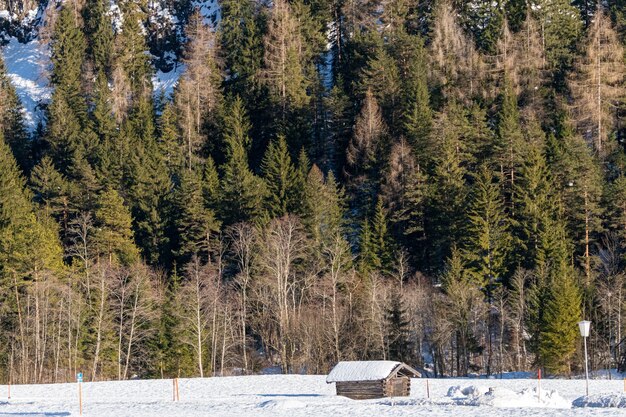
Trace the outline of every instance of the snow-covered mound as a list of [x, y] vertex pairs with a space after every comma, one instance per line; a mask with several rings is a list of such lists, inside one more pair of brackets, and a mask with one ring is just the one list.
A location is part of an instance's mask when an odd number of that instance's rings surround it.
[[526, 388], [518, 392], [502, 387], [493, 387], [485, 388], [472, 385], [462, 389], [460, 386], [454, 386], [449, 388], [447, 396], [451, 398], [453, 402], [459, 405], [478, 406], [488, 406], [504, 408], [530, 407], [561, 408], [571, 408], [571, 402], [560, 396], [556, 390], [548, 390], [533, 388]]
[[626, 408], [626, 394], [620, 393], [615, 393], [613, 394], [599, 394], [587, 396], [580, 397], [573, 401], [573, 406], [576, 407], [608, 408]]

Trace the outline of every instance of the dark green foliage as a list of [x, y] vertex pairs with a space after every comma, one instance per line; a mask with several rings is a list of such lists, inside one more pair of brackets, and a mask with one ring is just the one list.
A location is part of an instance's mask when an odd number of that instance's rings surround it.
[[262, 42], [257, 22], [257, 17], [254, 12], [254, 3], [250, 0], [226, 0], [220, 3], [222, 17], [220, 23], [222, 48], [225, 54], [226, 67], [231, 75], [228, 83], [234, 93], [248, 97], [251, 93], [250, 89], [256, 87], [258, 72], [261, 66], [262, 56]]
[[575, 273], [569, 266], [562, 265], [554, 265], [553, 277], [550, 283], [540, 335], [539, 353], [541, 362], [548, 373], [557, 374], [569, 374], [571, 370], [571, 359], [575, 352], [580, 336], [577, 326], [581, 316], [581, 300], [580, 291], [575, 282]]
[[266, 152], [261, 167], [268, 194], [266, 207], [270, 217], [281, 217], [290, 212], [294, 212], [299, 203], [298, 196], [302, 194], [302, 190], [298, 190], [297, 174], [288, 151], [286, 142], [284, 136], [279, 136], [277, 140], [271, 142]]
[[241, 100], [237, 97], [229, 107], [228, 115], [224, 121], [224, 141], [226, 145], [226, 161], [222, 168], [221, 191], [219, 217], [227, 224], [232, 224], [241, 221], [252, 220], [264, 213], [263, 202], [267, 194], [265, 183], [249, 169], [247, 153], [250, 145], [249, 129], [250, 125]]
[[492, 171], [486, 166], [482, 166], [476, 175], [470, 200], [470, 207], [467, 214], [467, 220], [466, 241], [464, 245], [466, 262], [470, 273], [476, 284], [490, 296], [493, 292], [494, 288], [503, 282], [508, 270], [508, 257], [511, 251], [511, 238], [508, 219], [505, 209], [504, 200], [501, 194], [501, 186], [496, 180]]
[[209, 250], [209, 241], [213, 233], [219, 232], [220, 228], [220, 224], [215, 218], [213, 211], [205, 205], [205, 199], [203, 193], [201, 177], [192, 171], [183, 171], [180, 185], [176, 191], [174, 200], [175, 212], [177, 213], [176, 226], [178, 234], [178, 244], [177, 255], [183, 264], [189, 261], [193, 255], [201, 255], [206, 258]]
[[388, 332], [386, 336], [389, 347], [389, 360], [408, 362], [413, 361], [413, 352], [410, 339], [410, 322], [408, 309], [405, 306], [402, 294], [395, 294], [392, 298], [390, 307], [387, 311]]
[[496, 45], [501, 33], [505, 14], [501, 2], [496, 2], [488, 0], [473, 0], [469, 1], [457, 1], [458, 5], [457, 7], [462, 17], [462, 24], [468, 32], [472, 33], [478, 47], [488, 53], [494, 53], [496, 49]]
[[84, 32], [88, 40], [88, 52], [93, 60], [95, 69], [98, 72], [110, 73], [113, 48], [113, 28], [110, 16], [107, 13], [107, 7], [108, 3], [104, 0], [88, 0], [83, 10], [84, 28]]

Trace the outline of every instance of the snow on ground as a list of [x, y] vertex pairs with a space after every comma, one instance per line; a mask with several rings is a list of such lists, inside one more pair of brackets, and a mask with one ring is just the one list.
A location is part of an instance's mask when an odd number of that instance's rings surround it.
[[174, 89], [178, 83], [180, 77], [185, 69], [185, 65], [179, 63], [173, 70], [168, 72], [156, 71], [156, 72], [152, 79], [155, 97], [159, 97], [163, 92], [167, 98], [171, 98], [173, 94]]
[[[330, 415], [334, 417], [361, 416], [387, 417], [392, 416], [418, 416], [451, 417], [460, 415], [472, 417], [529, 416], [623, 416], [624, 411], [615, 408], [572, 408], [572, 403], [585, 391], [584, 380], [542, 380], [542, 403], [536, 396], [536, 380], [524, 379], [429, 379], [430, 398], [426, 398], [426, 379], [413, 379], [411, 397], [357, 401], [335, 395], [334, 384], [325, 384], [325, 376], [266, 375], [259, 376], [194, 379], [182, 379], [179, 384], [180, 402], [172, 402], [172, 380], [156, 380], [88, 383], [83, 384], [84, 416], [99, 417], [163, 417], [167, 416], [196, 417], [211, 415], [220, 417], [271, 416], [306, 417]], [[76, 383], [70, 384], [12, 386], [10, 400], [6, 398], [7, 386], [0, 386], [0, 416], [11, 415], [27, 417], [42, 416], [78, 416], [78, 389]], [[588, 407], [594, 404], [604, 406], [610, 403], [609, 398], [618, 399], [623, 404], [623, 381], [591, 380]]]
[[204, 23], [215, 27], [221, 18], [220, 6], [219, 5], [218, 0], [194, 0], [193, 3], [194, 7], [198, 7], [200, 9], [200, 13], [204, 19]]
[[591, 395], [588, 397], [584, 396], [574, 400], [573, 405], [576, 407], [585, 407], [608, 408], [626, 408], [626, 395], [622, 393], [615, 393], [613, 394], [601, 394]]
[[52, 91], [46, 74], [50, 64], [48, 48], [36, 40], [21, 44], [16, 38], [11, 38], [9, 43], [1, 49], [8, 75], [11, 80], [24, 107], [25, 121], [29, 129], [34, 130], [42, 116], [42, 109], [41, 105], [46, 103], [50, 100]]

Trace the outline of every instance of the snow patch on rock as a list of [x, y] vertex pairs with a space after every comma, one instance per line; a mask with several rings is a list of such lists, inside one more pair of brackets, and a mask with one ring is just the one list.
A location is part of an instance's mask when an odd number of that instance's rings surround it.
[[21, 43], [15, 38], [11, 38], [8, 44], [2, 48], [2, 54], [7, 70], [7, 74], [15, 88], [24, 108], [24, 118], [27, 128], [32, 131], [36, 128], [39, 121], [43, 119], [43, 107], [51, 100], [52, 90], [49, 84], [48, 71], [50, 65], [49, 50], [47, 46], [42, 44], [37, 40], [33, 40], [27, 43]]

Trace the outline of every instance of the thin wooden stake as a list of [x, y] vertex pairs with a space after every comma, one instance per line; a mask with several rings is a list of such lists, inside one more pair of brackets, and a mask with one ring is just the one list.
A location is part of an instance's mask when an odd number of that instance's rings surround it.
[[176, 392], [175, 379], [176, 378], [172, 379], [172, 387], [173, 401], [176, 402]]
[[[8, 386], [8, 398], [10, 401], [11, 397], [11, 382], [9, 379]], [[625, 383], [626, 385], [626, 382]]]
[[79, 393], [79, 415], [83, 416], [82, 415], [83, 406], [82, 399], [82, 382], [80, 382], [78, 383]]
[[176, 401], [180, 401], [179, 386], [179, 378], [176, 378], [175, 381], [175, 387], [176, 397]]
[[429, 384], [429, 380], [427, 377], [426, 381], [426, 385], [427, 397], [429, 400], [430, 396]]
[[541, 402], [541, 369], [538, 369], [538, 401]]

